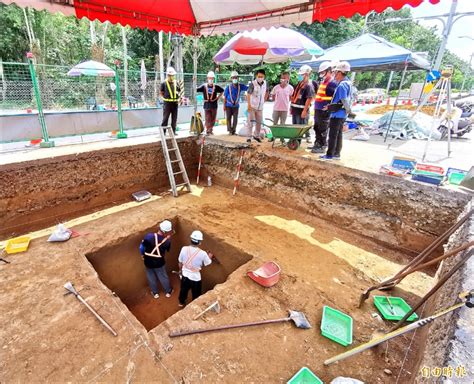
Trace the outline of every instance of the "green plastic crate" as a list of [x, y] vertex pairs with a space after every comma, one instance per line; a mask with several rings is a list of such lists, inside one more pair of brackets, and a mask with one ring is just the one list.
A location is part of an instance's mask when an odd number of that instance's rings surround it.
[[460, 169], [454, 168], [448, 168], [446, 175], [448, 179], [449, 184], [456, 185], [460, 185], [460, 184], [463, 180], [468, 172], [468, 171]]
[[353, 325], [353, 319], [348, 315], [342, 312], [332, 308], [328, 306], [324, 306], [323, 310], [321, 326], [321, 334], [326, 337], [344, 346], [352, 345]]
[[[397, 321], [402, 319], [411, 309], [410, 305], [402, 298], [398, 297], [390, 297], [390, 302], [393, 307], [393, 313], [386, 296], [373, 296], [374, 304], [379, 311], [386, 320], [393, 320]], [[413, 313], [406, 321], [414, 321], [418, 319], [417, 313]]]
[[306, 367], [302, 367], [287, 383], [288, 384], [323, 384], [323, 383], [310, 369]]

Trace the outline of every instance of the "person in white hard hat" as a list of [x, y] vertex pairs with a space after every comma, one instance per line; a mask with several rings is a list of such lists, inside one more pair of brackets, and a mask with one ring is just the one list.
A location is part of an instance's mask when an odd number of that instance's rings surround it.
[[340, 160], [340, 156], [343, 143], [343, 126], [347, 117], [351, 112], [351, 106], [352, 84], [347, 75], [350, 71], [350, 64], [346, 61], [338, 62], [334, 69], [335, 75], [335, 79], [337, 83], [337, 87], [330, 103], [326, 107], [330, 113], [328, 145], [326, 155], [319, 157], [323, 160]]
[[239, 74], [235, 71], [231, 71], [231, 84], [227, 85], [224, 92], [224, 110], [226, 117], [227, 128], [229, 135], [235, 135], [237, 126], [240, 103], [240, 98], [243, 93], [247, 91], [248, 86], [239, 82]]
[[334, 63], [327, 61], [321, 63], [318, 70], [319, 78], [319, 82], [315, 98], [315, 109], [314, 120], [315, 142], [311, 152], [314, 153], [325, 153], [327, 146], [327, 138], [329, 122], [329, 113], [325, 108], [331, 100], [337, 86], [337, 84], [333, 76], [332, 70]]
[[[160, 90], [160, 94], [162, 98], [163, 102], [163, 115], [162, 122], [161, 126], [166, 127], [168, 126], [168, 121], [171, 114], [171, 126], [175, 134], [176, 130], [178, 111], [178, 103], [180, 98], [180, 94], [181, 90], [175, 78], [176, 72], [173, 67], [168, 67], [166, 73], [167, 77], [165, 81], [161, 84]], [[164, 131], [166, 132], [166, 128]]]
[[[292, 124], [305, 125], [308, 123], [310, 112], [310, 107], [315, 93], [313, 85], [310, 79], [310, 77], [312, 70], [309, 65], [302, 65], [298, 72], [298, 79], [299, 81], [295, 89], [291, 99], [291, 104]], [[310, 135], [308, 131], [306, 135], [307, 142], [310, 142]]]
[[170, 239], [173, 234], [172, 224], [169, 220], [165, 220], [159, 224], [159, 230], [155, 233], [148, 233], [144, 238], [140, 246], [140, 252], [144, 261], [147, 279], [153, 296], [156, 300], [159, 298], [158, 280], [161, 284], [167, 298], [171, 297], [173, 290], [170, 284], [169, 278], [167, 274], [165, 262], [165, 253], [170, 251], [171, 243]]
[[178, 259], [181, 276], [181, 286], [179, 296], [179, 306], [182, 307], [186, 304], [189, 290], [191, 290], [193, 300], [200, 296], [202, 292], [202, 287], [200, 270], [201, 270], [203, 266], [211, 265], [213, 256], [212, 254], [200, 249], [199, 246], [203, 240], [203, 235], [201, 231], [195, 229], [190, 236], [191, 244], [182, 248]]
[[205, 122], [206, 132], [209, 136], [213, 134], [213, 128], [215, 124], [217, 114], [218, 102], [224, 91], [224, 89], [215, 83], [215, 74], [213, 71], [209, 71], [207, 75], [207, 82], [203, 84], [197, 88], [197, 92], [202, 92], [204, 99], [204, 103], [203, 107], [205, 112]]

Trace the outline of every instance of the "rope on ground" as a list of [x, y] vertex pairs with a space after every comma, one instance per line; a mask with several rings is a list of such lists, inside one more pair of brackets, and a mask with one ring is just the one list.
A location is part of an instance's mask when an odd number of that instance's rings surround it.
[[[401, 367], [396, 380], [395, 384], [399, 384], [399, 380], [404, 369], [404, 366], [409, 352], [410, 352], [412, 344], [416, 335], [418, 328], [414, 330], [410, 343], [406, 351]], [[420, 317], [420, 319], [423, 318], [423, 314], [426, 304], [426, 300], [421, 310]]]

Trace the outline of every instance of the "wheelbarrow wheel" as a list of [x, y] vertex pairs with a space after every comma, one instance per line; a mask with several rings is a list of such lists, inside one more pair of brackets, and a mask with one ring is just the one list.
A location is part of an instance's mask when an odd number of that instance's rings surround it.
[[289, 139], [288, 145], [287, 143], [289, 149], [293, 150], [297, 150], [299, 148], [300, 142], [296, 139], [291, 139], [290, 141]]

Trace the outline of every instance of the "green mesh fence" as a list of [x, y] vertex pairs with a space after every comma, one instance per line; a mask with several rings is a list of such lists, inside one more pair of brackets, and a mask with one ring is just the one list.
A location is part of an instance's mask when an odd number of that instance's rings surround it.
[[0, 67], [0, 110], [12, 113], [17, 111], [20, 112], [24, 112], [28, 109], [36, 109], [36, 104], [34, 95], [33, 86], [30, 74], [28, 63], [3, 63]]

